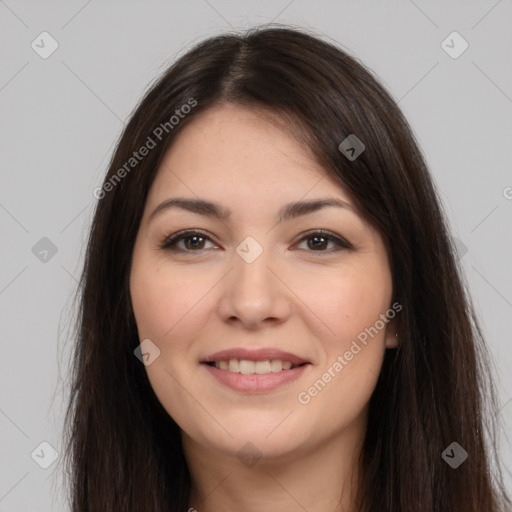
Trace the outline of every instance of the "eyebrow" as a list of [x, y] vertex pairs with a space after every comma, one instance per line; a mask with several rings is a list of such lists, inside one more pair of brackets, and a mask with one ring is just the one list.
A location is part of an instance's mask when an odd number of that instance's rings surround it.
[[[229, 219], [232, 212], [218, 203], [204, 199], [186, 198], [177, 197], [179, 198], [170, 198], [162, 202], [154, 209], [150, 215], [149, 220], [152, 220], [158, 213], [171, 208], [178, 208], [187, 211], [221, 220]], [[360, 215], [354, 206], [340, 199], [334, 198], [320, 198], [314, 200], [293, 202], [284, 205], [278, 213], [278, 222], [289, 220], [315, 212], [326, 207], [336, 207], [345, 209], [359, 216]]]

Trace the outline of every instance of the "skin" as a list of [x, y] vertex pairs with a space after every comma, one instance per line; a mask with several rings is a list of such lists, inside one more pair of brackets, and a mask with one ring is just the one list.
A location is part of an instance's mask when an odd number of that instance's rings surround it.
[[[297, 394], [308, 390], [350, 347], [364, 329], [371, 326], [391, 307], [392, 279], [386, 249], [379, 234], [357, 214], [345, 208], [329, 207], [277, 224], [276, 213], [285, 203], [327, 197], [352, 202], [349, 194], [333, 181], [296, 139], [276, 121], [248, 109], [228, 104], [200, 114], [180, 133], [168, 151], [149, 192], [134, 249], [130, 279], [131, 296], [140, 339], [150, 339], [161, 352], [145, 369], [156, 396], [181, 428], [184, 451], [194, 483], [190, 506], [200, 511], [351, 511], [360, 471], [358, 460], [366, 429], [368, 402], [374, 390], [386, 348], [396, 347], [394, 320], [389, 321], [318, 394], [306, 404], [299, 403]], [[198, 361], [215, 352], [236, 347], [273, 347], [296, 354], [311, 363], [299, 378], [272, 391], [251, 394], [232, 390], [217, 381]], [[222, 220], [175, 208], [164, 209], [150, 220], [150, 213], [164, 200], [177, 196], [213, 200], [232, 210], [231, 218]], [[318, 249], [303, 233], [319, 229], [329, 230], [350, 243], [353, 249], [338, 248], [332, 241]], [[159, 247], [168, 236], [186, 229], [197, 229], [210, 238], [177, 242], [183, 252], [173, 252]], [[235, 249], [249, 235], [264, 249], [256, 260], [248, 264]], [[236, 453], [250, 441], [261, 458], [252, 466], [243, 463]]]

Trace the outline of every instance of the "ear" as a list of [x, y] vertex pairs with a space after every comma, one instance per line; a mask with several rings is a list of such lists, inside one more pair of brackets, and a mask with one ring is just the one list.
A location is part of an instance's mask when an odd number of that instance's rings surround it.
[[388, 322], [386, 327], [385, 336], [385, 349], [392, 348], [398, 348], [399, 342], [397, 335], [396, 327], [396, 323], [393, 319]]

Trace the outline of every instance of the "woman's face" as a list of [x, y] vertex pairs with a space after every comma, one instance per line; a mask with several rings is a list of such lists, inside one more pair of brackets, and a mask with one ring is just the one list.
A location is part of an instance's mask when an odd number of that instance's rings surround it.
[[[289, 133], [250, 110], [230, 105], [202, 113], [179, 134], [163, 161], [150, 190], [134, 249], [130, 280], [132, 302], [141, 342], [150, 355], [145, 369], [157, 397], [184, 432], [186, 441], [218, 456], [252, 455], [283, 460], [304, 451], [315, 449], [328, 440], [348, 438], [349, 432], [362, 434], [366, 427], [366, 408], [377, 381], [386, 347], [394, 346], [393, 322], [388, 322], [392, 293], [390, 268], [381, 236], [352, 209], [349, 195], [340, 188]], [[342, 206], [309, 207], [288, 205], [321, 200], [339, 201]], [[164, 248], [166, 238], [185, 230], [193, 232]], [[175, 198], [190, 200], [189, 208], [162, 205]], [[216, 208], [194, 203], [198, 200], [216, 204]], [[205, 363], [215, 359], [220, 369]], [[318, 230], [332, 232], [332, 239]]]

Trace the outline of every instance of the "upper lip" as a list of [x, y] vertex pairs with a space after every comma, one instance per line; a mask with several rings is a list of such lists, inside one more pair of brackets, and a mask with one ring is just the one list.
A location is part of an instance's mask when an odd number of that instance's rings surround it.
[[271, 360], [277, 360], [288, 361], [295, 365], [300, 365], [304, 363], [308, 363], [308, 361], [294, 354], [273, 348], [248, 349], [244, 348], [234, 348], [217, 352], [200, 361], [201, 363], [205, 363], [223, 361], [227, 361], [231, 359], [258, 361]]

